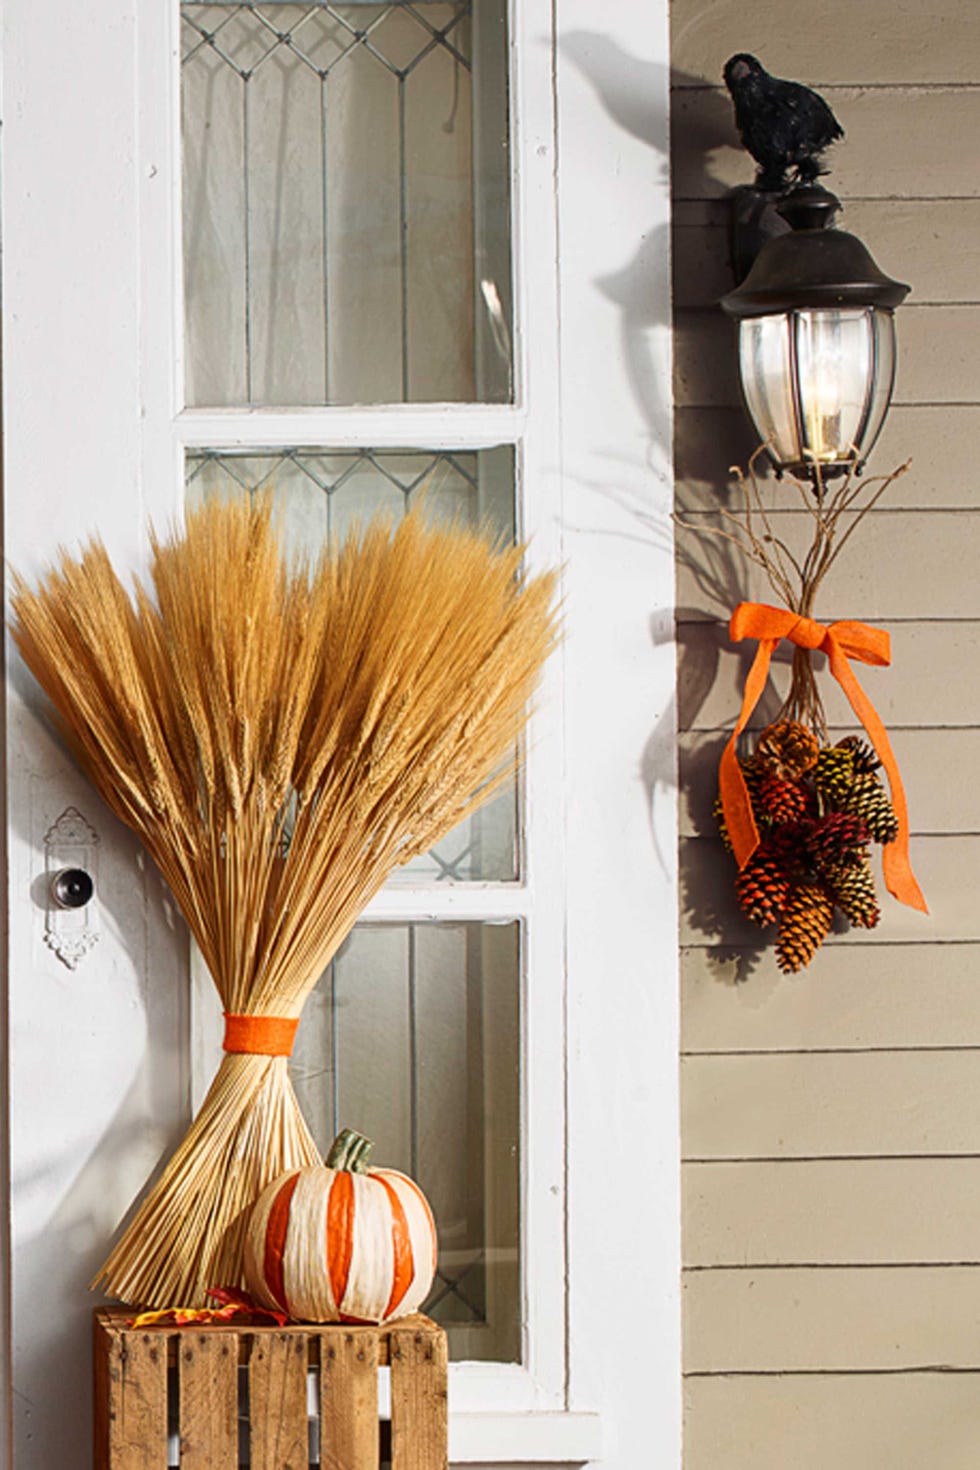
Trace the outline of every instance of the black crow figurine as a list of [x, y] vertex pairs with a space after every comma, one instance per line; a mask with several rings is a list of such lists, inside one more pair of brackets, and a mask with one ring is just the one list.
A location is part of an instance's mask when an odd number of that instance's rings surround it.
[[804, 85], [771, 76], [754, 56], [740, 52], [729, 59], [724, 66], [724, 79], [733, 99], [736, 125], [743, 144], [759, 166], [755, 187], [764, 192], [783, 193], [792, 184], [811, 184], [825, 171], [821, 166], [823, 152], [844, 134], [831, 109], [820, 95]]

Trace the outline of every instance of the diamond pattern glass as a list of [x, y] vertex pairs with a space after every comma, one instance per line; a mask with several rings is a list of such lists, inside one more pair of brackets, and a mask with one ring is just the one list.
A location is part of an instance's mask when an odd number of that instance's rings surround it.
[[[469, 525], [485, 524], [502, 537], [514, 538], [513, 450], [507, 446], [481, 451], [449, 451], [294, 448], [232, 452], [211, 450], [189, 451], [186, 458], [186, 493], [189, 502], [214, 495], [237, 495], [269, 491], [277, 503], [281, 533], [287, 548], [297, 553], [315, 552], [329, 536], [342, 536], [347, 528], [381, 510], [397, 518], [421, 499], [429, 515], [455, 519]], [[518, 781], [514, 778], [493, 800], [461, 823], [431, 851], [395, 871], [390, 883], [423, 882], [511, 881], [518, 877]]]
[[187, 403], [198, 406], [509, 400], [511, 391], [508, 125], [506, 0], [428, 0], [391, 0], [387, 3], [208, 4], [187, 0], [182, 5], [184, 251]]

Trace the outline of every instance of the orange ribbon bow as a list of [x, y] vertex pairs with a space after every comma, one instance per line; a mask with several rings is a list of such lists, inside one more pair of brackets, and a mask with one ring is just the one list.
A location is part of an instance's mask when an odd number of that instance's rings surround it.
[[752, 714], [767, 682], [772, 654], [783, 637], [801, 648], [826, 652], [831, 674], [839, 683], [864, 728], [889, 778], [892, 805], [899, 825], [896, 838], [883, 846], [883, 869], [886, 887], [896, 899], [927, 914], [928, 908], [912, 870], [909, 855], [909, 830], [907, 805], [898, 767], [885, 727], [851, 669], [849, 657], [870, 665], [887, 666], [890, 662], [890, 638], [886, 632], [857, 621], [840, 621], [827, 626], [785, 609], [763, 604], [742, 602], [735, 610], [730, 621], [730, 638], [736, 642], [750, 637], [760, 642], [745, 683], [742, 708], [734, 730], [720, 760], [719, 781], [725, 822], [740, 870], [750, 859], [761, 842], [748, 791], [736, 754], [736, 742]]

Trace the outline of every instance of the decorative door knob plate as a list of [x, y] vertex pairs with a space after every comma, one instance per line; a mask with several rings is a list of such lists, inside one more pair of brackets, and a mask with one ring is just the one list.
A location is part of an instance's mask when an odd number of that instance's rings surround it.
[[45, 907], [45, 944], [72, 970], [99, 939], [98, 905], [95, 899], [99, 840], [98, 834], [76, 808], [68, 807], [48, 831], [44, 840], [47, 901]]

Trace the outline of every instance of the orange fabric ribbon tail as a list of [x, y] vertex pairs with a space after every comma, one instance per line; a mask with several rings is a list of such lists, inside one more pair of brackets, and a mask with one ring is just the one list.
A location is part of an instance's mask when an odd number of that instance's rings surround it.
[[225, 1026], [223, 1049], [230, 1053], [256, 1054], [273, 1057], [290, 1056], [300, 1019], [268, 1016], [237, 1014], [224, 1012]]
[[801, 648], [827, 653], [830, 673], [837, 680], [866, 732], [888, 776], [892, 805], [899, 825], [896, 838], [883, 846], [883, 869], [886, 888], [897, 900], [926, 914], [929, 910], [911, 867], [909, 852], [909, 829], [907, 805], [899, 769], [884, 725], [859, 683], [848, 660], [879, 666], [890, 665], [890, 637], [885, 631], [860, 622], [842, 621], [824, 625], [788, 610], [764, 604], [743, 602], [737, 606], [730, 621], [730, 636], [734, 643], [749, 638], [757, 640], [759, 645], [745, 683], [741, 712], [720, 761], [719, 782], [725, 821], [739, 868], [746, 866], [759, 844], [760, 838], [745, 780], [737, 759], [736, 744], [766, 686], [773, 651], [784, 638]]

